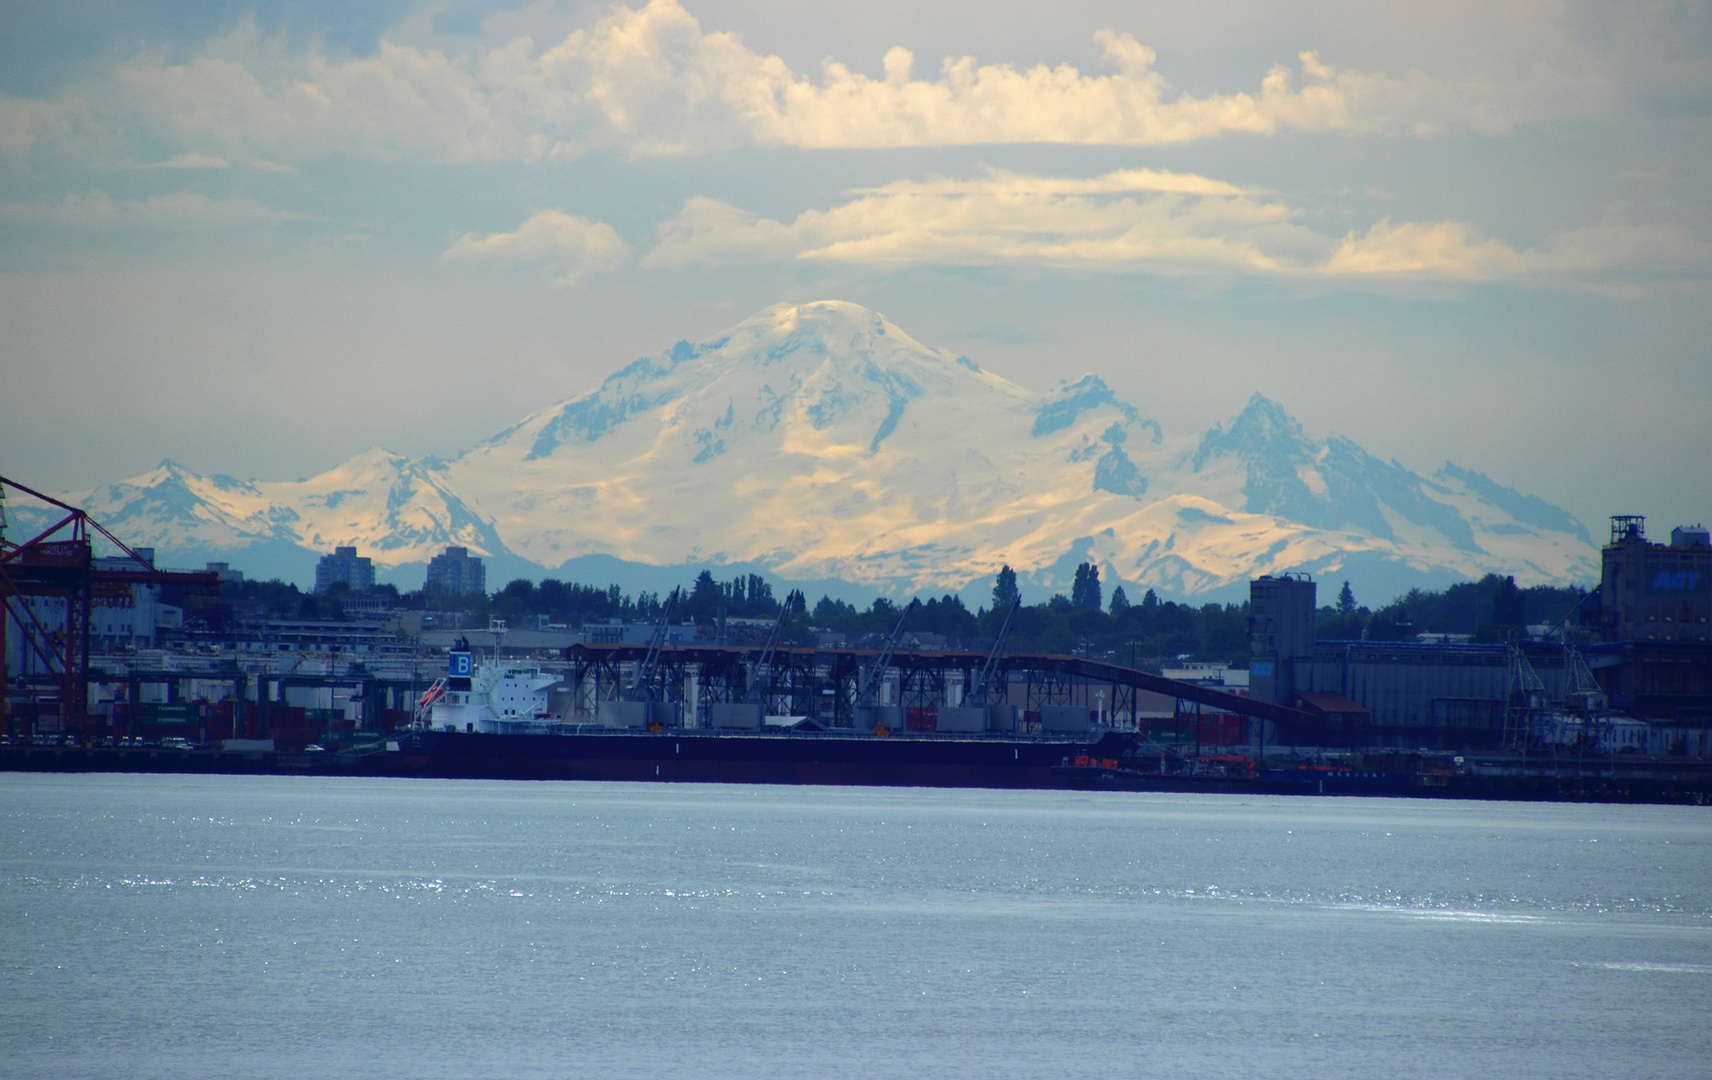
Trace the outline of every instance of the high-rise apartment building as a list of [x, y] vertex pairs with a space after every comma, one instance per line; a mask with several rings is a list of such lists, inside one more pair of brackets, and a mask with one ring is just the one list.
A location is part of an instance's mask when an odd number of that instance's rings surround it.
[[480, 558], [470, 556], [466, 547], [458, 546], [448, 546], [443, 553], [432, 558], [428, 565], [425, 591], [448, 595], [461, 595], [485, 592], [485, 566]]
[[314, 591], [319, 594], [331, 592], [338, 584], [353, 592], [360, 592], [372, 589], [375, 583], [374, 571], [371, 559], [358, 556], [355, 546], [337, 547], [333, 553], [322, 557], [317, 565]]

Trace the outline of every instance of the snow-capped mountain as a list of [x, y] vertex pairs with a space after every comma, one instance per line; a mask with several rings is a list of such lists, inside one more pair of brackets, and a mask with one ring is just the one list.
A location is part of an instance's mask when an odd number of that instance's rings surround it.
[[743, 563], [793, 581], [839, 579], [885, 592], [980, 590], [1006, 562], [1035, 586], [1066, 589], [1075, 565], [1092, 557], [1115, 579], [1190, 597], [1229, 589], [1257, 574], [1297, 569], [1365, 581], [1370, 594], [1500, 571], [1528, 582], [1586, 581], [1596, 576], [1597, 555], [1583, 526], [1562, 510], [1450, 464], [1430, 478], [1370, 455], [1345, 437], [1312, 437], [1278, 405], [1257, 394], [1239, 416], [1199, 436], [1171, 436], [1093, 375], [1031, 392], [948, 352], [923, 346], [877, 313], [844, 302], [772, 306], [717, 337], [637, 360], [585, 394], [548, 406], [454, 459], [411, 461], [374, 449], [308, 481], [282, 482], [202, 477], [167, 462], [149, 475], [73, 497], [120, 536], [161, 550], [238, 561], [260, 546], [311, 554], [352, 542], [383, 567], [421, 564], [447, 543], [553, 572], [596, 556], [659, 567]]

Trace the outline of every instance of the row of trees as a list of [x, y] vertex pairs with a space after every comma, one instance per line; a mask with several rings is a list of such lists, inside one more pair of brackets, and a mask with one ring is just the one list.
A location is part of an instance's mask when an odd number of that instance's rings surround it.
[[1574, 626], [1581, 605], [1588, 600], [1588, 591], [1579, 587], [1517, 586], [1512, 576], [1487, 575], [1478, 581], [1455, 584], [1437, 592], [1413, 589], [1374, 611], [1358, 604], [1346, 580], [1334, 604], [1319, 608], [1316, 631], [1320, 640], [1412, 641], [1420, 634], [1467, 634], [1476, 642], [1498, 642], [1521, 636], [1529, 626], [1555, 626], [1566, 621]]
[[[1131, 605], [1121, 586], [1113, 591], [1109, 609], [1102, 610], [1098, 567], [1091, 563], [1078, 567], [1071, 596], [1058, 594], [1041, 604], [1016, 607], [1006, 647], [1018, 650], [1080, 654], [1138, 663], [1179, 657], [1245, 663], [1248, 652], [1247, 605], [1190, 605], [1161, 600], [1149, 589], [1141, 603]], [[991, 604], [972, 611], [955, 594], [924, 600], [908, 618], [907, 630], [939, 634], [964, 647], [984, 648], [998, 632], [1006, 613], [1020, 601], [1015, 572], [1007, 565], [996, 575]], [[898, 604], [881, 597], [865, 611], [824, 596], [807, 617], [812, 624], [858, 637], [888, 633], [896, 624], [903, 610]]]
[[[1097, 564], [1078, 567], [1071, 592], [1015, 611], [1007, 645], [1013, 649], [1101, 656], [1132, 663], [1178, 658], [1246, 663], [1248, 648], [1248, 605], [1186, 604], [1160, 600], [1151, 588], [1134, 604], [1119, 585], [1105, 605]], [[1526, 625], [1557, 623], [1572, 616], [1587, 594], [1580, 588], [1518, 587], [1512, 577], [1489, 576], [1434, 592], [1416, 589], [1375, 610], [1359, 605], [1347, 581], [1335, 601], [1318, 611], [1317, 634], [1322, 640], [1414, 640], [1418, 633], [1470, 634], [1478, 641], [1498, 641], [1518, 635]], [[616, 584], [603, 588], [549, 579], [537, 583], [517, 578], [492, 595], [439, 597], [381, 587], [399, 607], [453, 609], [520, 622], [540, 614], [567, 627], [615, 619], [631, 621], [660, 618], [665, 597], [645, 591], [629, 596]], [[315, 618], [341, 618], [344, 594], [312, 595], [283, 582], [227, 582], [218, 598], [184, 597], [188, 617], [212, 629], [223, 630], [238, 614]], [[985, 648], [997, 633], [1006, 612], [1021, 601], [1015, 572], [1005, 565], [994, 579], [991, 605], [970, 610], [961, 598], [951, 594], [923, 599], [908, 618], [907, 631], [939, 635], [956, 647]], [[704, 570], [683, 595], [674, 617], [708, 625], [721, 618], [774, 618], [781, 608], [770, 584], [757, 574], [739, 575], [723, 583]], [[904, 608], [888, 598], [877, 598], [865, 609], [824, 595], [811, 607], [802, 604], [788, 619], [788, 640], [809, 644], [818, 630], [838, 631], [854, 642], [891, 632]]]

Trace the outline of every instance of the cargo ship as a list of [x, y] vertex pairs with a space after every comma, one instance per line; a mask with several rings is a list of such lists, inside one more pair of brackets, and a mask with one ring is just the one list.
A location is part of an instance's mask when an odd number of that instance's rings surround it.
[[1076, 738], [907, 733], [879, 736], [867, 732], [789, 728], [731, 731], [696, 729], [650, 731], [568, 725], [560, 732], [536, 734], [496, 734], [424, 729], [400, 733], [395, 741], [402, 774], [446, 778], [623, 780], [696, 782], [1016, 788], [1063, 788], [1054, 771], [1079, 759], [1116, 760], [1129, 748], [1130, 737], [1114, 731], [1092, 732]]
[[1247, 756], [1223, 755], [1176, 759], [1147, 755], [1140, 744], [1120, 748], [1118, 758], [1079, 757], [1051, 771], [1063, 786], [1086, 790], [1147, 791], [1182, 791], [1256, 794], [1402, 796], [1427, 793], [1437, 779], [1433, 774], [1318, 764], [1264, 765]]

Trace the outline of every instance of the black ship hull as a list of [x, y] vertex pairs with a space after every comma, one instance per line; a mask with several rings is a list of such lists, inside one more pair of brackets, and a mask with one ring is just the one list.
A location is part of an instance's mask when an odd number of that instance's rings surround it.
[[119, 773], [334, 776], [900, 786], [1319, 796], [1346, 795], [1712, 805], [1712, 765], [1693, 761], [1625, 762], [1623, 768], [1553, 770], [1487, 767], [1480, 773], [1401, 773], [1319, 768], [1263, 768], [1255, 775], [1216, 775], [1193, 767], [1167, 772], [1147, 768], [1158, 758], [1138, 755], [1133, 736], [1109, 733], [1083, 738], [905, 735], [887, 737], [831, 732], [744, 733], [586, 729], [563, 734], [399, 733], [390, 746], [321, 752], [13, 744], [0, 741], [0, 772]]
[[500, 735], [435, 731], [403, 733], [398, 739], [402, 773], [441, 778], [614, 780], [625, 781], [1010, 788], [1063, 788], [1053, 769], [1081, 757], [1119, 757], [1128, 740], [1116, 733], [1080, 740], [902, 735], [890, 737], [838, 732], [759, 734], [695, 731], [632, 732], [599, 729], [568, 734]]

